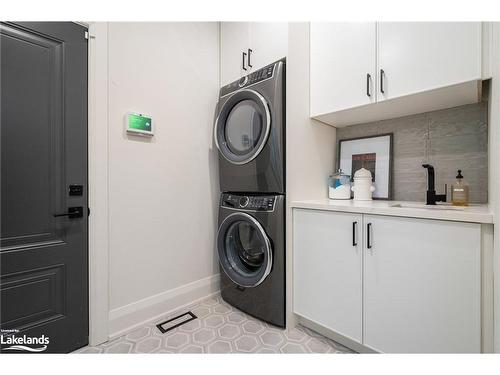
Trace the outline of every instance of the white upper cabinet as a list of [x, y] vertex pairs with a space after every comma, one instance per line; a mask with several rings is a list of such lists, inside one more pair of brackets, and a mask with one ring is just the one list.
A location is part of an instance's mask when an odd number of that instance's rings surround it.
[[220, 59], [221, 69], [221, 86], [232, 82], [247, 74], [243, 68], [245, 63], [245, 68], [248, 69], [243, 53], [247, 53], [250, 43], [250, 23], [246, 22], [222, 22], [220, 39], [221, 47]]
[[221, 85], [225, 85], [286, 56], [288, 47], [288, 24], [284, 22], [283, 23], [255, 22], [222, 22], [220, 39], [221, 43]]
[[[338, 127], [398, 117], [477, 102], [480, 98], [480, 83], [482, 76], [482, 24], [477, 22], [401, 22], [394, 23], [311, 23], [310, 40], [310, 114], [313, 118]], [[371, 79], [366, 80], [369, 73]]]
[[254, 22], [250, 24], [250, 47], [252, 51], [250, 55], [250, 62], [252, 66], [252, 70], [257, 70], [265, 66], [286, 56], [288, 47], [288, 23], [284, 22], [278, 22], [274, 23], [266, 22]]
[[477, 22], [399, 22], [395, 23], [381, 22], [378, 26], [378, 58], [379, 76], [379, 101], [404, 96], [448, 86], [481, 79], [481, 23]]
[[368, 104], [375, 102], [376, 92], [375, 84], [376, 80], [376, 23], [372, 22], [365, 23], [311, 23], [310, 32], [310, 95], [311, 115], [315, 116], [334, 111], [339, 111]]

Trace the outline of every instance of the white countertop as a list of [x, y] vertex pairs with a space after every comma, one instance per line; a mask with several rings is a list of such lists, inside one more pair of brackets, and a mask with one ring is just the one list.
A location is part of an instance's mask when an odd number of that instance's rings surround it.
[[[426, 206], [424, 202], [383, 201], [382, 200], [364, 201], [342, 200], [332, 200], [325, 198], [326, 199], [292, 201], [291, 207], [298, 208], [325, 210], [356, 213], [373, 214], [431, 219], [480, 223], [489, 224], [493, 223], [493, 215], [488, 206], [489, 205], [472, 205], [465, 207], [457, 207], [450, 204], [438, 204], [435, 206]], [[400, 208], [394, 206], [400, 205]]]

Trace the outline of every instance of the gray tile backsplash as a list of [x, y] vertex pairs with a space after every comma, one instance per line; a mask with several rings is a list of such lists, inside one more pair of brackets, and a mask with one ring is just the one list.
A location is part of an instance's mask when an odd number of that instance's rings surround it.
[[[488, 128], [487, 119], [488, 115], [487, 101], [479, 103], [399, 118], [351, 126], [337, 129], [337, 141], [353, 138], [389, 133], [393, 133], [393, 199], [405, 201], [424, 201], [427, 182], [426, 170], [421, 167], [422, 163], [429, 163], [434, 165], [436, 173], [436, 193], [443, 193], [445, 182], [450, 186], [455, 180], [457, 169], [461, 169], [465, 179], [470, 185], [470, 203], [487, 203], [488, 199]], [[448, 200], [450, 200], [450, 191], [448, 187]]]

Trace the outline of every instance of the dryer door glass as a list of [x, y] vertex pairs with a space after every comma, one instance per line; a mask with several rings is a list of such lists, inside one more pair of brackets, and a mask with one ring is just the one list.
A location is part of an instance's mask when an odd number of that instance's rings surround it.
[[233, 94], [221, 106], [215, 126], [215, 142], [220, 152], [225, 159], [234, 164], [244, 164], [249, 162], [259, 155], [266, 143], [269, 135], [271, 123], [271, 115], [269, 111], [269, 107], [263, 96], [254, 90], [242, 90]]
[[220, 226], [217, 244], [220, 263], [224, 271], [232, 281], [241, 286], [248, 287], [256, 286], [263, 282], [269, 273], [272, 265], [272, 254], [270, 242], [264, 230], [258, 221], [249, 215], [244, 213], [236, 213], [227, 217]]
[[260, 139], [263, 128], [263, 117], [259, 111], [259, 107], [252, 100], [243, 100], [235, 105], [230, 111], [226, 121], [225, 132], [225, 137], [229, 150], [236, 155], [246, 155], [254, 149]]

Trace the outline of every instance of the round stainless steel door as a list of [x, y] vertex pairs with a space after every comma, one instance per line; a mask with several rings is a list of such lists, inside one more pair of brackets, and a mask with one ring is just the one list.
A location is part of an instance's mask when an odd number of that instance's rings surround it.
[[223, 105], [216, 120], [215, 125], [214, 134], [216, 146], [224, 157], [230, 162], [234, 164], [244, 164], [249, 162], [258, 156], [267, 141], [269, 134], [271, 122], [271, 118], [268, 105], [263, 96], [254, 90], [242, 90], [233, 94]]
[[269, 239], [263, 228], [257, 220], [251, 216], [245, 213], [235, 213], [228, 216], [220, 225], [217, 238], [217, 246], [219, 261], [223, 270], [230, 279], [235, 283], [243, 287], [254, 287], [262, 283], [269, 274], [272, 267], [272, 253], [271, 244]]

